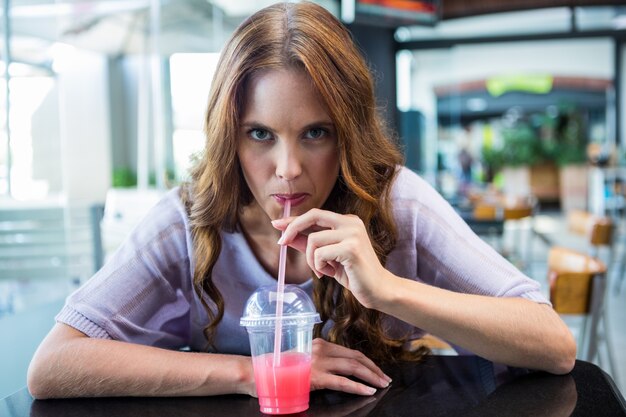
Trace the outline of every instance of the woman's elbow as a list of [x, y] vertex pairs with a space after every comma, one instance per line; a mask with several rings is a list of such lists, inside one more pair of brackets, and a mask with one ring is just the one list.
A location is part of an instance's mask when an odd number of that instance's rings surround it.
[[64, 376], [59, 373], [59, 369], [62, 368], [59, 364], [64, 362], [62, 357], [56, 353], [54, 349], [50, 346], [41, 346], [34, 355], [29, 365], [27, 373], [27, 388], [33, 398], [38, 399], [60, 398], [66, 396], [63, 394]]
[[41, 366], [39, 358], [35, 355], [30, 364], [27, 373], [27, 388], [33, 398], [38, 399], [44, 399], [51, 398], [51, 383], [46, 372], [45, 371], [43, 366]]
[[48, 394], [45, 384], [42, 384], [38, 381], [29, 380], [27, 383], [27, 387], [30, 394], [34, 399], [39, 400], [54, 398]]
[[577, 349], [575, 341], [572, 334], [566, 326], [561, 336], [557, 336], [556, 341], [557, 342], [552, 351], [554, 356], [551, 361], [552, 365], [548, 370], [549, 372], [560, 375], [568, 373], [572, 371], [575, 365]]
[[67, 325], [57, 323], [42, 342], [31, 360], [27, 373], [27, 387], [32, 397], [36, 399], [61, 398], [71, 397], [74, 392], [73, 388], [76, 384], [75, 377], [71, 376], [71, 368], [79, 366], [80, 351], [73, 348], [75, 341], [88, 337]]

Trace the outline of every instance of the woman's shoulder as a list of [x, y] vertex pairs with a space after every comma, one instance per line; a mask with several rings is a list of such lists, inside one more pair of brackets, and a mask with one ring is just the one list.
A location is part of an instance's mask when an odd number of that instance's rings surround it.
[[182, 219], [187, 219], [188, 217], [187, 211], [184, 200], [183, 194], [186, 192], [185, 187], [181, 186], [176, 186], [165, 193], [163, 197], [160, 202], [171, 210], [171, 214]]
[[403, 166], [397, 168], [397, 172], [391, 191], [391, 196], [392, 200], [413, 200], [417, 202], [420, 201], [429, 200], [428, 196], [438, 195], [437, 191], [423, 178], [413, 171]]
[[179, 186], [165, 192], [151, 208], [147, 212], [135, 227], [131, 235], [136, 240], [147, 243], [159, 238], [166, 234], [170, 235], [179, 235], [183, 240], [189, 228], [189, 222], [186, 210], [181, 195], [181, 190]]
[[439, 192], [426, 180], [416, 173], [405, 167], [399, 167], [391, 192], [391, 199], [394, 211], [397, 218], [412, 218], [416, 216], [424, 218], [438, 218], [442, 222], [447, 223], [451, 221], [455, 223], [455, 217], [454, 210]]
[[161, 221], [166, 224], [178, 223], [182, 223], [186, 224], [188, 221], [188, 217], [186, 208], [182, 198], [182, 187], [177, 186], [164, 193], [160, 200], [157, 203], [149, 212], [148, 216], [158, 221]]

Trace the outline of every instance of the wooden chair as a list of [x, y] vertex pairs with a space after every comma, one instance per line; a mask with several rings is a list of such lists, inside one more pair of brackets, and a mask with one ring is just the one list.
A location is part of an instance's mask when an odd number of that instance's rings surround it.
[[491, 202], [476, 202], [472, 210], [472, 216], [471, 223], [468, 222], [476, 234], [483, 237], [494, 249], [501, 253], [502, 251], [502, 236], [504, 228], [502, 209], [498, 204]]
[[[548, 269], [550, 288], [550, 299], [556, 312], [565, 315], [584, 315], [583, 324], [579, 337], [579, 357], [588, 361], [601, 360], [599, 349], [600, 342], [605, 344], [609, 364], [613, 378], [617, 377], [610, 336], [610, 332], [604, 307], [606, 280], [606, 265], [600, 260], [583, 253], [561, 247], [552, 247], [549, 252], [548, 259]], [[600, 332], [600, 326], [604, 328]]]
[[[569, 213], [567, 220], [568, 230], [573, 233], [583, 237], [588, 247], [588, 252], [593, 256], [600, 256], [601, 249], [605, 249], [606, 254], [605, 259], [607, 266], [607, 277], [611, 276], [612, 270], [611, 266], [615, 258], [614, 253], [614, 238], [616, 226], [610, 217], [594, 215], [588, 212], [579, 210], [575, 210]], [[617, 269], [617, 274], [615, 278], [614, 291], [619, 294], [620, 285], [624, 274], [624, 262], [622, 261]]]
[[[513, 241], [518, 252], [514, 255], [523, 261], [524, 270], [530, 267], [532, 256], [532, 245], [533, 231], [532, 222], [536, 201], [533, 197], [511, 199], [501, 196], [497, 201], [489, 200], [475, 203], [473, 211], [473, 218], [479, 221], [490, 221], [501, 220], [505, 222], [518, 222], [530, 220], [530, 226], [527, 241], [525, 258], [521, 253], [522, 243], [521, 245], [522, 235], [519, 227], [514, 228]], [[502, 240], [502, 229], [498, 234], [494, 228], [487, 236], [496, 242], [492, 244], [497, 251], [507, 256]]]
[[[503, 210], [503, 215], [506, 223], [516, 223], [513, 233], [514, 246], [517, 250], [516, 254], [522, 262], [522, 268], [529, 274], [532, 263], [533, 246], [532, 248], [534, 233], [534, 215], [537, 202], [536, 197], [530, 196], [528, 197], [515, 199], [506, 201]], [[528, 222], [526, 237], [526, 244], [525, 253], [522, 253], [522, 233], [521, 224], [524, 222]]]
[[610, 248], [612, 244], [614, 227], [612, 220], [608, 217], [594, 215], [588, 212], [580, 210], [574, 210], [569, 213], [567, 218], [568, 230], [571, 232], [584, 237], [590, 246], [592, 256], [598, 256], [599, 248], [604, 246]]
[[488, 203], [477, 203], [473, 209], [473, 217], [478, 220], [492, 220], [497, 218], [499, 213], [497, 205]]

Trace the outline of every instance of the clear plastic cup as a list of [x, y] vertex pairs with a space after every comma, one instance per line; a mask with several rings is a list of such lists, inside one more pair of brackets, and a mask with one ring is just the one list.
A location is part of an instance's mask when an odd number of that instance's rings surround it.
[[285, 414], [301, 412], [309, 408], [311, 355], [313, 326], [321, 321], [310, 298], [305, 292], [295, 285], [285, 285], [283, 301], [283, 309], [280, 354], [274, 355], [277, 296], [276, 286], [261, 287], [250, 296], [244, 309], [244, 314], [240, 321], [240, 326], [245, 326], [249, 335], [257, 393], [261, 412], [268, 414]]

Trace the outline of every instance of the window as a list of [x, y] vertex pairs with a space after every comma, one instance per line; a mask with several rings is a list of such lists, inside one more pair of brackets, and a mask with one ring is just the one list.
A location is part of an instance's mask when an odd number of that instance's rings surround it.
[[0, 82], [1, 133], [0, 156], [0, 195], [9, 196], [17, 200], [40, 200], [61, 192], [61, 148], [59, 132], [56, 80], [53, 75], [32, 66], [16, 63], [11, 65], [12, 76], [9, 82], [9, 108], [10, 144], [8, 139], [6, 125], [7, 104], [6, 97], [7, 90], [4, 76]]
[[204, 119], [210, 87], [219, 57], [219, 53], [179, 53], [171, 55], [170, 66], [171, 90], [173, 115], [173, 148], [176, 180], [183, 180], [188, 174], [192, 158], [202, 150], [204, 145]]

